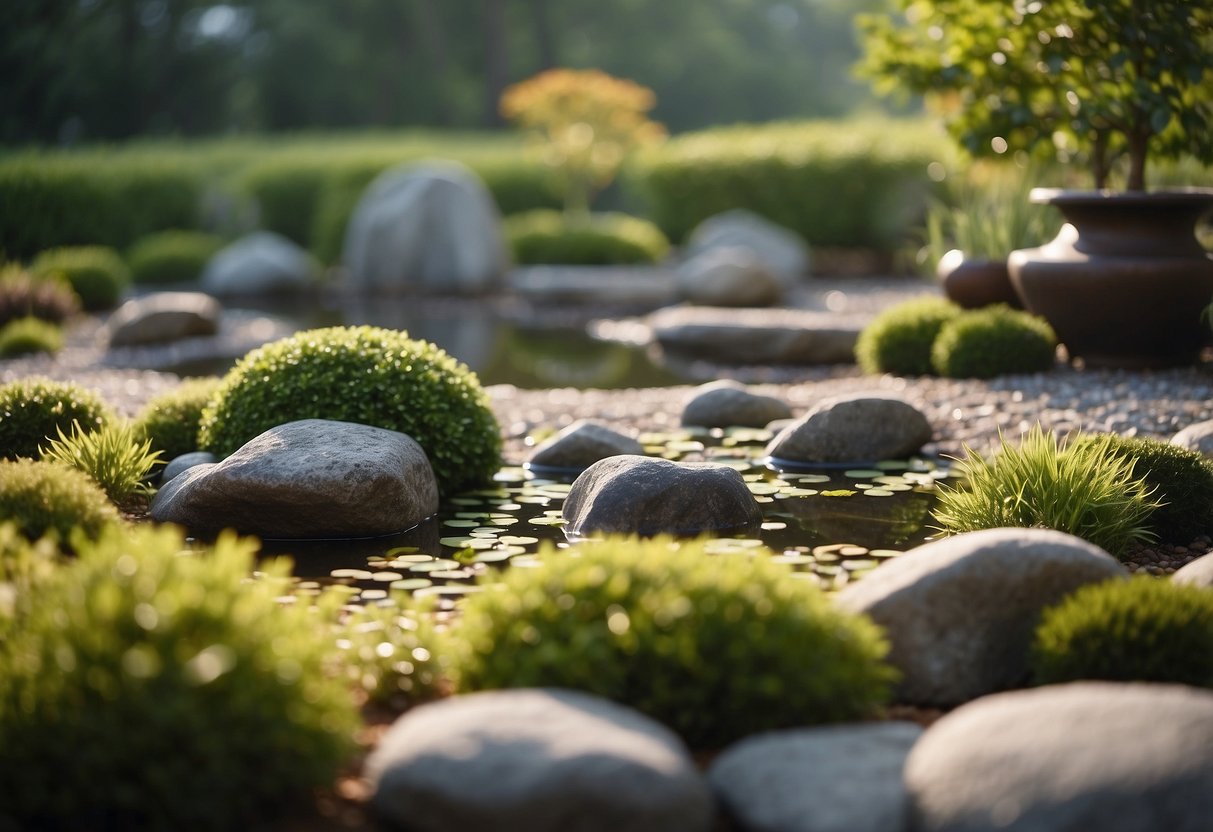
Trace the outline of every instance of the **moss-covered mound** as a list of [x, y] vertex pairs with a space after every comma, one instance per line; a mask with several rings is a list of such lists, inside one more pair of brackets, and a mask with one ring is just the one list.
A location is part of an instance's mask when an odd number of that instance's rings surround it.
[[72, 430], [73, 422], [78, 422], [83, 430], [96, 429], [114, 418], [112, 410], [98, 395], [74, 383], [57, 382], [37, 377], [28, 377], [0, 386], [0, 459], [37, 458], [40, 450], [61, 432], [68, 435]]

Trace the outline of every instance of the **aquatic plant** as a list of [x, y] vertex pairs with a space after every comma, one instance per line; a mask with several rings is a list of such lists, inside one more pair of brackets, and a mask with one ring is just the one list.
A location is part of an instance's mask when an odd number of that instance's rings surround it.
[[96, 429], [114, 418], [112, 410], [97, 394], [72, 382], [58, 382], [39, 377], [27, 377], [0, 386], [0, 459], [12, 459], [20, 457], [37, 458], [43, 445], [60, 430], [69, 430], [75, 421], [86, 429]]

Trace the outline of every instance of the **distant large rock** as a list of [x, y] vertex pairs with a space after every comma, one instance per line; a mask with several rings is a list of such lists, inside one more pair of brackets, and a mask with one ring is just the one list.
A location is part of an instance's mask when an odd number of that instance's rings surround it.
[[387, 170], [374, 180], [360, 200], [349, 221], [344, 242], [343, 260], [355, 288], [383, 291], [418, 289], [436, 292], [482, 292], [499, 286], [510, 263], [501, 228], [500, 215], [491, 195], [478, 176], [459, 164], [435, 162], [420, 164], [409, 163]]
[[785, 288], [793, 286], [808, 275], [810, 264], [809, 247], [798, 234], [746, 209], [735, 209], [715, 215], [701, 222], [690, 234], [686, 247], [687, 257], [694, 257], [706, 251], [721, 248], [742, 248], [750, 250], [776, 275]]
[[309, 419], [283, 424], [255, 437], [222, 462], [191, 467], [164, 485], [153, 500], [150, 513], [155, 521], [177, 523], [192, 530], [213, 531], [228, 528], [272, 538], [346, 538], [384, 535], [409, 529], [438, 511], [437, 482], [424, 451], [411, 437], [402, 433], [354, 423]]
[[191, 337], [215, 335], [219, 330], [222, 310], [219, 302], [209, 295], [197, 292], [158, 292], [126, 301], [107, 320], [106, 329], [110, 346], [115, 347], [165, 343]]
[[730, 307], [768, 307], [780, 302], [782, 294], [782, 287], [778, 278], [760, 255], [748, 248], [738, 247], [721, 247], [707, 250], [683, 262], [677, 270], [679, 295], [687, 302], [700, 305]]
[[809, 365], [854, 363], [854, 347], [868, 317], [798, 309], [775, 308], [765, 309], [678, 305], [661, 309], [648, 316], [647, 322], [655, 339], [664, 350], [675, 356], [703, 359], [726, 365]]
[[222, 296], [298, 295], [311, 289], [318, 273], [318, 265], [310, 255], [295, 243], [279, 234], [266, 231], [259, 231], [245, 236], [223, 248], [211, 258], [204, 269], [201, 280], [202, 287], [207, 293]]

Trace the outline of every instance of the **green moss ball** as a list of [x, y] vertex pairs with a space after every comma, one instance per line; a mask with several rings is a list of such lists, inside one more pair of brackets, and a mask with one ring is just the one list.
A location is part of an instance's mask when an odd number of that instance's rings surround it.
[[599, 213], [584, 217], [569, 217], [560, 212], [551, 210], [537, 210], [507, 217], [503, 227], [515, 261], [521, 264], [560, 264], [583, 265], [644, 264], [660, 262], [669, 251], [669, 241], [657, 226], [643, 219], [620, 213]]
[[197, 378], [184, 381], [181, 385], [148, 401], [135, 419], [134, 426], [138, 434], [151, 441], [151, 451], [161, 451], [160, 463], [165, 464], [180, 455], [199, 450], [199, 429], [203, 410], [220, 387], [220, 378]]
[[71, 435], [73, 421], [78, 421], [83, 430], [94, 430], [114, 418], [112, 410], [97, 394], [71, 382], [57, 382], [35, 376], [0, 385], [0, 459], [38, 458], [40, 447], [49, 444], [49, 439], [57, 438], [60, 430], [66, 435]]
[[906, 301], [890, 308], [879, 314], [861, 332], [855, 347], [856, 361], [865, 373], [889, 373], [901, 375], [926, 375], [932, 373], [932, 349], [936, 338], [946, 323], [960, 315], [963, 310], [955, 304], [942, 298], [930, 297]]
[[424, 448], [444, 495], [488, 482], [500, 466], [501, 432], [476, 374], [432, 343], [408, 338], [404, 332], [372, 327], [335, 327], [302, 332], [250, 352], [227, 374], [201, 417], [199, 447], [223, 457], [275, 425], [310, 417], [353, 422], [404, 432]]
[[34, 540], [50, 534], [64, 546], [70, 545], [73, 531], [79, 529], [87, 538], [96, 539], [105, 527], [120, 520], [119, 514], [102, 489], [86, 473], [65, 465], [25, 459], [15, 460], [0, 460], [0, 523], [13, 523], [27, 539]]
[[63, 347], [63, 335], [61, 327], [53, 323], [34, 317], [27, 317], [14, 320], [0, 326], [0, 357], [9, 357], [39, 353], [56, 353]]
[[31, 268], [35, 276], [44, 278], [59, 277], [67, 281], [81, 300], [83, 307], [86, 311], [98, 311], [114, 308], [131, 282], [130, 272], [124, 260], [111, 248], [100, 246], [80, 246], [53, 249], [42, 252], [33, 261]]
[[1050, 325], [1039, 317], [1002, 305], [994, 305], [978, 310], [967, 311], [945, 323], [935, 340], [931, 352], [932, 366], [937, 374], [945, 377], [986, 379], [1006, 374], [1043, 372], [1052, 368], [1055, 361], [1057, 339]]

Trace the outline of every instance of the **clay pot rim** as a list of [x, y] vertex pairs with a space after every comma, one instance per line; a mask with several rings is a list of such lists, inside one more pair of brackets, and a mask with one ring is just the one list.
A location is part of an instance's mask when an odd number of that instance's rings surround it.
[[1164, 203], [1171, 204], [1179, 203], [1196, 205], [1205, 204], [1213, 200], [1213, 187], [1177, 187], [1146, 191], [1081, 190], [1037, 187], [1030, 191], [1029, 198], [1032, 203], [1059, 205], [1094, 205], [1112, 201], [1124, 204], [1135, 203], [1147, 205]]

